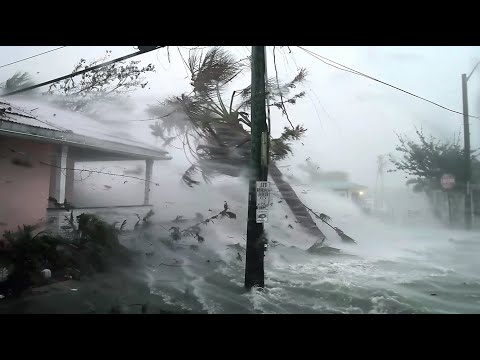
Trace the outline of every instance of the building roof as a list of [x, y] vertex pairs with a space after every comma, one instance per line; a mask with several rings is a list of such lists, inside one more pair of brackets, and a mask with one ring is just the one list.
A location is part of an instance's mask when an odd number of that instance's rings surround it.
[[8, 100], [0, 98], [0, 135], [28, 138], [43, 142], [63, 144], [78, 148], [94, 150], [104, 154], [112, 154], [121, 158], [134, 159], [143, 159], [166, 160], [171, 159], [167, 151], [148, 145], [133, 136], [134, 131], [122, 136], [115, 134], [115, 128], [85, 115], [75, 112], [59, 109], [44, 101], [33, 100], [29, 98], [11, 96]]

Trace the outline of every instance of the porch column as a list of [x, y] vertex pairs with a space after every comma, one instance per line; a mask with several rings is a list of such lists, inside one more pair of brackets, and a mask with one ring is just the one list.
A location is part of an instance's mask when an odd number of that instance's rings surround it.
[[65, 192], [65, 200], [70, 204], [74, 202], [74, 175], [75, 161], [69, 156], [67, 159], [66, 179]]
[[54, 198], [59, 202], [57, 203], [63, 204], [65, 200], [67, 176], [66, 170], [67, 166], [68, 146], [62, 144], [60, 152], [57, 155], [55, 159], [55, 177]]
[[153, 160], [151, 159], [147, 159], [146, 162], [146, 171], [145, 186], [144, 201], [144, 205], [149, 205], [149, 199], [150, 189], [151, 179], [153, 167]]

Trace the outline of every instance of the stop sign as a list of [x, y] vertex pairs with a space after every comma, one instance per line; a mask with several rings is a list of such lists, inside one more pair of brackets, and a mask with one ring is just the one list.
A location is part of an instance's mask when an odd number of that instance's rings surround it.
[[454, 187], [455, 183], [455, 178], [453, 175], [449, 174], [443, 174], [440, 180], [441, 185], [443, 189], [448, 190]]

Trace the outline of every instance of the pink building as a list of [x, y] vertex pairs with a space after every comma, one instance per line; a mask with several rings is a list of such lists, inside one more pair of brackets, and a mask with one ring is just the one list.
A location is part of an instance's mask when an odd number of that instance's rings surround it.
[[[44, 112], [52, 112], [48, 105], [43, 106], [49, 111], [35, 113], [17, 104], [0, 101], [0, 238], [5, 230], [16, 230], [18, 226], [46, 223], [48, 217], [63, 218], [65, 211], [59, 209], [49, 198], [54, 199], [62, 205], [66, 199], [73, 199], [75, 162], [141, 160], [145, 162], [145, 187], [144, 198], [139, 200], [139, 207], [148, 212], [150, 183], [154, 160], [170, 160], [167, 152], [153, 147], [149, 147], [133, 140], [125, 139], [121, 141], [116, 137], [106, 134], [99, 136], [93, 134], [86, 125], [97, 129], [95, 123], [90, 118], [78, 119], [79, 115], [59, 111], [47, 117]], [[56, 124], [63, 122], [69, 124], [68, 128]], [[85, 209], [78, 209], [75, 211], [85, 211]]]

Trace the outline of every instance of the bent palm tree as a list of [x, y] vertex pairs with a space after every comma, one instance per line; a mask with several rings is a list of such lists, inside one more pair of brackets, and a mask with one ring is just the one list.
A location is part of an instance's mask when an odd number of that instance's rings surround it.
[[[251, 86], [232, 92], [227, 106], [223, 100], [223, 94], [228, 83], [249, 66], [248, 59], [236, 61], [231, 54], [219, 47], [211, 48], [206, 54], [195, 51], [190, 54], [188, 65], [191, 75], [192, 92], [169, 98], [163, 103], [149, 107], [150, 116], [164, 116], [151, 127], [153, 135], [162, 138], [167, 144], [176, 138], [183, 137], [184, 149], [188, 150], [196, 162], [191, 165], [183, 175], [183, 180], [191, 187], [200, 183], [192, 178], [195, 172], [199, 172], [207, 182], [217, 175], [240, 176], [242, 172], [248, 168], [250, 157], [250, 126], [249, 112], [251, 101]], [[274, 163], [285, 158], [292, 153], [291, 142], [300, 139], [307, 130], [299, 125], [289, 127], [285, 127], [280, 137], [271, 140], [269, 150], [271, 175], [276, 185], [300, 224], [311, 234], [323, 241], [325, 237], [317, 226], [291, 186], [284, 180], [280, 171]], [[286, 115], [285, 104], [293, 104], [306, 93], [301, 92], [289, 97], [289, 92], [306, 78], [306, 69], [301, 69], [292, 81], [281, 84], [273, 78], [268, 79], [266, 97]]]

